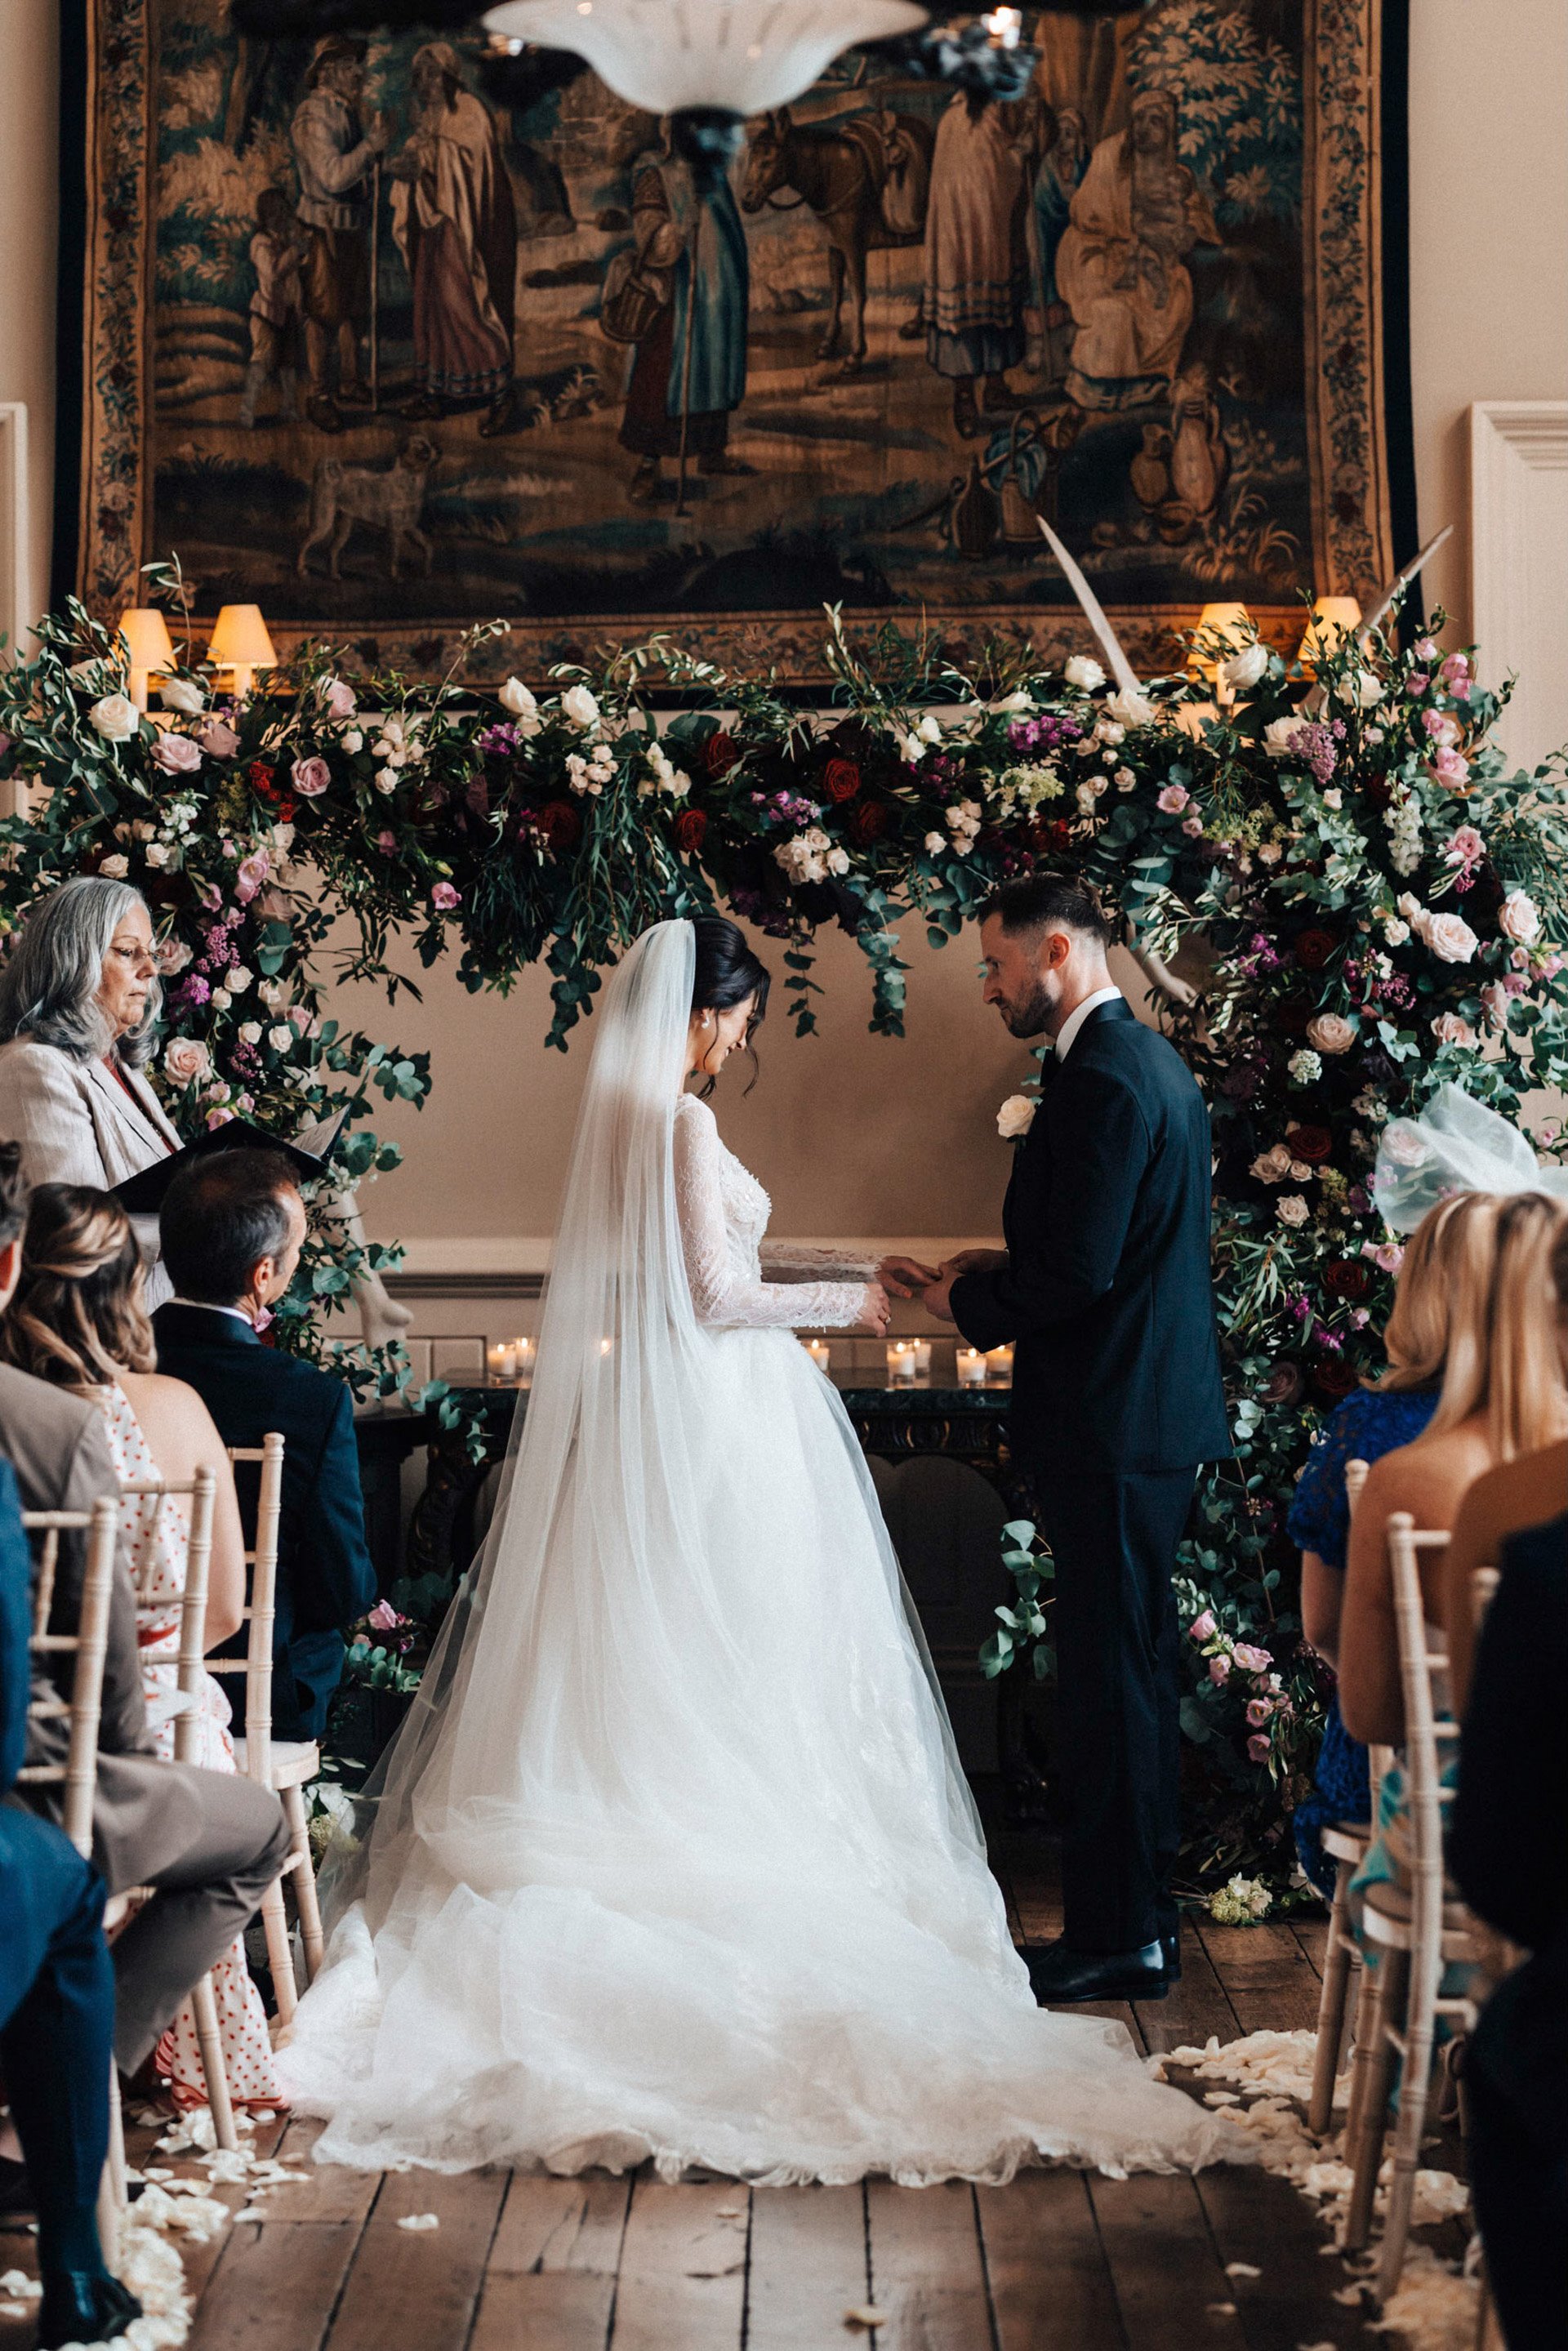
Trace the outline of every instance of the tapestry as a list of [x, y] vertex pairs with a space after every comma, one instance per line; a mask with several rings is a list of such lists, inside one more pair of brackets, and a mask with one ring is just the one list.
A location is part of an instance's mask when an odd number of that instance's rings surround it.
[[728, 179], [699, 188], [659, 120], [626, 105], [589, 73], [517, 111], [482, 93], [482, 34], [305, 42], [235, 36], [224, 0], [80, 0], [86, 210], [72, 261], [82, 319], [81, 433], [70, 578], [100, 616], [139, 601], [138, 567], [178, 555], [198, 619], [229, 601], [260, 604], [279, 646], [320, 637], [426, 675], [446, 668], [465, 626], [502, 615], [512, 632], [480, 656], [485, 674], [534, 674], [612, 641], [667, 631], [692, 654], [820, 685], [822, 606], [934, 632], [970, 661], [998, 632], [1024, 633], [1051, 659], [1087, 640], [1038, 520], [1059, 528], [1145, 674], [1169, 665], [1202, 603], [1238, 599], [1281, 647], [1301, 634], [1301, 588], [1372, 601], [1412, 548], [1401, 242], [1383, 216], [1403, 187], [1403, 16], [1386, 0], [1154, 0], [1119, 14], [1028, 13], [1040, 60], [1022, 101], [978, 101], [852, 51], [793, 106], [752, 120]]

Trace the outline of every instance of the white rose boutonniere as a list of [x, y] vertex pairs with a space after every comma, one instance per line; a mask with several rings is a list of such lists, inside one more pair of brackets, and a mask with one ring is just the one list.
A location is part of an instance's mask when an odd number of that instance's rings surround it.
[[1004, 1140], [1019, 1141], [1030, 1132], [1039, 1105], [1035, 1098], [1020, 1093], [1010, 1096], [1000, 1106], [997, 1118], [998, 1132]]

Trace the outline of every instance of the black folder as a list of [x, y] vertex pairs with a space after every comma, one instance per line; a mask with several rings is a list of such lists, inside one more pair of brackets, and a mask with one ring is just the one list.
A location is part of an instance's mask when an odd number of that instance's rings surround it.
[[328, 1163], [348, 1113], [347, 1108], [307, 1129], [298, 1140], [287, 1141], [236, 1115], [111, 1188], [114, 1196], [132, 1216], [155, 1216], [174, 1179], [191, 1164], [225, 1150], [259, 1147], [284, 1157], [302, 1182], [315, 1180], [327, 1172]]

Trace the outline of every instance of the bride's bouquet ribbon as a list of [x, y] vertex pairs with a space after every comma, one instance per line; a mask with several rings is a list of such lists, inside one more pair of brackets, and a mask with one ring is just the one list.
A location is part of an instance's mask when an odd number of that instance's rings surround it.
[[1497, 1113], [1473, 1099], [1460, 1087], [1449, 1081], [1439, 1088], [1418, 1116], [1392, 1121], [1382, 1135], [1372, 1188], [1375, 1206], [1388, 1227], [1396, 1233], [1409, 1235], [1438, 1202], [1461, 1191], [1506, 1196], [1532, 1190], [1568, 1201], [1568, 1168], [1542, 1163], [1526, 1136]]

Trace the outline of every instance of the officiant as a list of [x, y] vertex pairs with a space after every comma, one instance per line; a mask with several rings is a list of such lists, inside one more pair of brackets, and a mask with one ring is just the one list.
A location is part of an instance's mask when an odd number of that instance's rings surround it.
[[[30, 910], [0, 972], [0, 1137], [21, 1144], [23, 1176], [30, 1187], [57, 1182], [110, 1190], [180, 1149], [180, 1140], [144, 1073], [155, 1050], [162, 996], [152, 914], [140, 893], [124, 881], [87, 874], [67, 881]], [[153, 1308], [171, 1292], [160, 1267], [149, 1273], [148, 1306]], [[156, 1220], [142, 1237], [150, 1254], [156, 1254]]]

